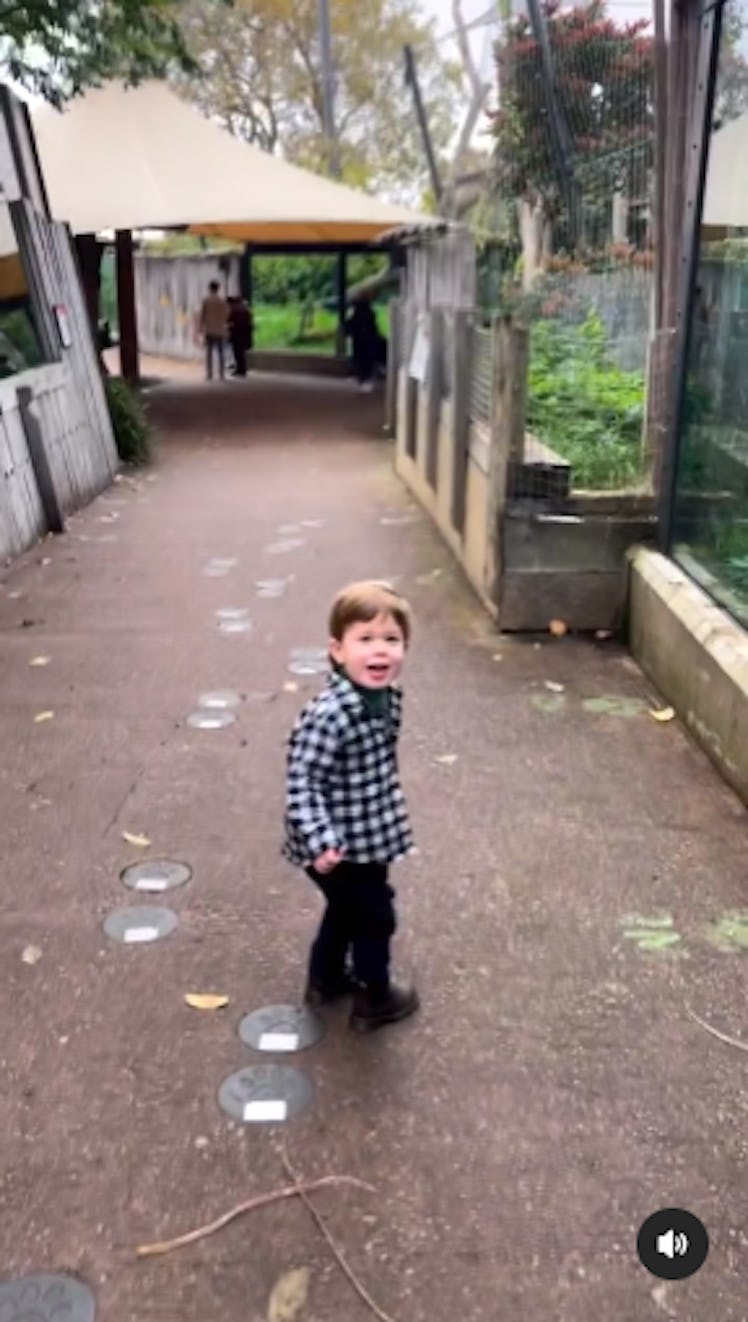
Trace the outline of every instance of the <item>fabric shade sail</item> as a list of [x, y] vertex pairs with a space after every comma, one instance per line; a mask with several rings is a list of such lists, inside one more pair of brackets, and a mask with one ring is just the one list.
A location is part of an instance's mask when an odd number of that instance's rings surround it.
[[130, 89], [112, 83], [73, 100], [61, 113], [44, 105], [33, 113], [33, 123], [53, 214], [78, 233], [155, 228], [185, 228], [193, 232], [251, 243], [300, 244], [344, 244], [373, 241], [394, 228], [432, 224], [435, 218], [421, 216], [295, 166], [237, 138], [190, 107], [164, 83], [152, 81]]

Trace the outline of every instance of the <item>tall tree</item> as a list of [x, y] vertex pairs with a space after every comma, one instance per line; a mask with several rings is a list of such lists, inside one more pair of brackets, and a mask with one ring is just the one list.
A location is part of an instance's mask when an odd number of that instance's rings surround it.
[[[452, 135], [460, 85], [459, 69], [441, 58], [432, 22], [424, 20], [417, 0], [330, 0], [335, 93], [335, 117], [343, 179], [356, 185], [387, 190], [412, 203], [420, 203], [427, 171], [411, 101], [403, 86], [403, 47], [409, 43], [416, 53], [421, 86], [435, 148], [443, 152]], [[317, 0], [237, 0], [231, 9], [220, 14], [206, 9], [201, 0], [189, 0], [183, 21], [184, 40], [200, 69], [200, 78], [178, 80], [181, 90], [206, 113], [219, 120], [234, 134], [303, 165], [325, 172], [329, 162], [329, 143], [325, 140]]]
[[[177, 19], [180, 0], [88, 0], [0, 0], [0, 62], [14, 81], [58, 105], [87, 87], [118, 77], [130, 85], [148, 77], [160, 77], [175, 66], [185, 71], [193, 69]], [[221, 6], [218, 0], [207, 0], [207, 4]]]
[[563, 217], [568, 206], [561, 180], [565, 168], [572, 179], [577, 200], [590, 211], [604, 206], [611, 214], [614, 194], [626, 197], [645, 187], [651, 161], [653, 126], [653, 59], [651, 38], [645, 34], [646, 21], [620, 24], [607, 15], [604, 0], [593, 0], [583, 7], [563, 11], [555, 0], [542, 6], [548, 35], [552, 85], [556, 109], [562, 118], [567, 156], [562, 160], [550, 126], [552, 112], [548, 94], [548, 64], [528, 18], [523, 16], [509, 23], [497, 54], [501, 103], [494, 117], [498, 177], [504, 195], [518, 201], [526, 270], [537, 267], [549, 253], [551, 221]]

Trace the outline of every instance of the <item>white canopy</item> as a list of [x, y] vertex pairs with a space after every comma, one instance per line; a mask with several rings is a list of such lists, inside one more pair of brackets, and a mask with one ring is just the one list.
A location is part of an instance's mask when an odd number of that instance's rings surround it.
[[73, 100], [62, 113], [45, 106], [34, 112], [33, 122], [53, 216], [69, 223], [76, 234], [113, 230], [188, 227], [192, 232], [260, 243], [365, 243], [396, 227], [426, 224], [433, 219], [384, 202], [295, 166], [238, 139], [191, 108], [162, 82], [148, 82], [132, 90], [113, 83]]
[[711, 228], [731, 228], [748, 227], [748, 115], [743, 115], [729, 122], [712, 134], [710, 143], [702, 225]]

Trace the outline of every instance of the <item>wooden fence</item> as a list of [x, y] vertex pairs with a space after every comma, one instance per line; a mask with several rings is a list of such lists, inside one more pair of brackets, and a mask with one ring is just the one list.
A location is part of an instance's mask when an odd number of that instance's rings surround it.
[[119, 464], [100, 370], [87, 315], [70, 235], [66, 227], [38, 214], [27, 201], [20, 200], [11, 207], [26, 272], [36, 326], [47, 364], [0, 381], [0, 559], [18, 555], [47, 530], [63, 532], [66, 515], [89, 502], [96, 494], [110, 484]]
[[[387, 424], [395, 439], [395, 470], [428, 511], [482, 601], [503, 630], [544, 630], [555, 616], [578, 629], [611, 628], [619, 624], [624, 598], [625, 553], [632, 544], [652, 539], [655, 526], [652, 496], [573, 496], [566, 481], [549, 482], [549, 452], [525, 432], [529, 336], [526, 329], [505, 317], [488, 329], [480, 325], [474, 310], [418, 309], [399, 299], [392, 304], [393, 343], [387, 391]], [[537, 471], [542, 471], [543, 483], [536, 483]]]

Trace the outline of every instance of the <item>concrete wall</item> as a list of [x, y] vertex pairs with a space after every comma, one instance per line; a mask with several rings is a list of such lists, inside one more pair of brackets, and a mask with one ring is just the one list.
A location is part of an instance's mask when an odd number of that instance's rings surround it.
[[748, 633], [714, 603], [675, 563], [657, 553], [639, 547], [629, 555], [628, 629], [631, 651], [723, 775], [748, 806]]

